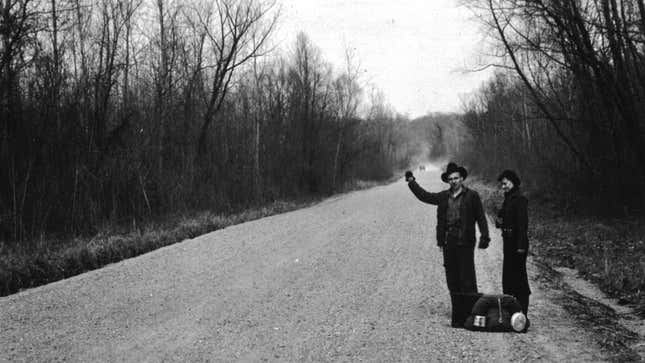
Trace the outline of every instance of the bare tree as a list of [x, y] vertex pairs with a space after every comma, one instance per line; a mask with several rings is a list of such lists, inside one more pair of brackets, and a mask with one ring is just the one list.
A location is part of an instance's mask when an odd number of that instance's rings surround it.
[[339, 170], [342, 142], [344, 138], [345, 130], [349, 119], [357, 116], [357, 111], [361, 101], [361, 88], [359, 84], [360, 66], [355, 59], [355, 55], [352, 49], [346, 46], [345, 53], [345, 71], [334, 81], [334, 93], [336, 105], [338, 111], [336, 116], [338, 125], [338, 134], [336, 139], [336, 143], [334, 159], [332, 171], [332, 187], [336, 186]]
[[262, 50], [269, 36], [275, 27], [278, 17], [277, 13], [271, 13], [275, 3], [269, 3], [247, 0], [238, 1], [228, 0], [217, 0], [212, 2], [200, 11], [195, 8], [192, 13], [209, 43], [208, 53], [205, 57], [204, 65], [209, 71], [210, 85], [208, 89], [208, 97], [197, 144], [197, 158], [205, 149], [209, 128], [217, 113], [221, 108], [226, 96], [235, 70], [253, 58], [263, 55]]
[[22, 151], [25, 146], [24, 127], [22, 120], [23, 114], [20, 84], [22, 71], [30, 65], [33, 54], [27, 48], [37, 35], [36, 4], [32, 1], [3, 0], [0, 6], [0, 129], [0, 150], [3, 150], [0, 169], [0, 174], [7, 185], [3, 185], [3, 192], [0, 196], [0, 205], [3, 211], [1, 218], [10, 223], [4, 222], [1, 229], [11, 228], [13, 236], [18, 239], [23, 239], [25, 232], [25, 222], [23, 217], [26, 206], [26, 199], [32, 171], [33, 159], [25, 155]]
[[136, 228], [142, 222], [171, 213], [209, 209], [225, 213], [231, 208], [267, 200], [330, 192], [352, 178], [384, 178], [392, 174], [388, 166], [403, 159], [402, 132], [406, 125], [388, 109], [377, 122], [361, 120], [357, 115], [362, 93], [358, 80], [358, 68], [348, 51], [345, 68], [336, 75], [317, 47], [303, 33], [296, 39], [295, 46], [286, 55], [268, 59], [269, 39], [280, 13], [274, 1], [230, 0], [99, 0], [0, 0], [0, 236], [17, 240], [34, 238], [49, 232], [90, 235], [105, 227]]
[[[597, 181], [597, 187], [610, 190], [641, 189], [645, 186], [645, 169], [635, 166], [645, 165], [645, 108], [643, 101], [645, 97], [645, 55], [643, 46], [645, 42], [643, 2], [639, 0], [582, 0], [578, 1], [510, 0], [482, 0], [468, 3], [476, 9], [484, 21], [495, 33], [502, 67], [512, 69], [522, 84], [513, 104], [524, 108], [520, 111], [523, 122], [509, 125], [518, 130], [529, 148], [534, 148], [542, 143], [535, 139], [537, 123], [546, 120], [549, 128], [566, 147], [566, 153], [574, 156], [575, 170]], [[633, 169], [632, 177], [613, 180], [606, 187], [606, 169]], [[534, 149], [554, 159], [550, 164], [558, 163], [556, 154], [544, 150]], [[530, 105], [535, 106], [535, 112], [528, 111]], [[533, 125], [528, 124], [533, 113]], [[640, 201], [645, 204], [645, 192]], [[628, 196], [624, 195], [614, 199], [622, 199]]]
[[295, 142], [300, 146], [301, 152], [298, 158], [300, 166], [299, 186], [310, 190], [318, 188], [319, 181], [314, 175], [314, 163], [320, 137], [320, 131], [322, 124], [330, 114], [329, 110], [331, 101], [331, 66], [322, 59], [321, 50], [314, 45], [306, 34], [300, 32], [296, 39], [295, 48], [292, 55], [292, 64], [289, 70], [289, 78], [292, 89], [292, 115], [297, 138]]
[[159, 29], [159, 61], [155, 84], [156, 94], [155, 111], [157, 123], [157, 173], [161, 179], [163, 176], [163, 165], [164, 145], [169, 109], [172, 97], [173, 73], [173, 64], [175, 57], [177, 43], [174, 38], [176, 34], [176, 19], [180, 9], [176, 4], [174, 8], [167, 9], [168, 0], [156, 0], [157, 14]]

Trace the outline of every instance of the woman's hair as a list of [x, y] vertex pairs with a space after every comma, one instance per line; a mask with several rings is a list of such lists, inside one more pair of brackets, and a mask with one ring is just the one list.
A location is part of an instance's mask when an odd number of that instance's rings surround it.
[[505, 178], [512, 182], [515, 187], [519, 187], [521, 183], [521, 181], [517, 174], [514, 171], [506, 169], [498, 176], [497, 180], [500, 181]]

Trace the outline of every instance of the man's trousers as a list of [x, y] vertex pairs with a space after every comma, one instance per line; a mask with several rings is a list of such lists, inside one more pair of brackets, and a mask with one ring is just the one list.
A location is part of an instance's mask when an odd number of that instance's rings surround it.
[[476, 276], [474, 262], [474, 247], [447, 246], [443, 248], [444, 264], [448, 288], [451, 293], [477, 293]]
[[450, 292], [451, 300], [451, 326], [456, 327], [462, 327], [465, 320], [468, 316], [474, 304], [481, 295], [477, 293], [476, 277], [474, 263], [474, 247], [465, 247], [447, 246], [443, 248], [444, 264], [448, 288]]

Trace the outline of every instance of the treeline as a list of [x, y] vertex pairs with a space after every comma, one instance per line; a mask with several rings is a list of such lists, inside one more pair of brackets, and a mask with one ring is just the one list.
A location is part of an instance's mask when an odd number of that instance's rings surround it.
[[269, 52], [271, 35], [279, 19], [278, 7], [271, 2], [242, 0], [179, 1], [165, 0], [3, 0], [0, 11], [0, 228], [3, 241], [30, 240], [49, 233], [73, 235], [95, 232], [107, 226], [132, 226], [169, 214], [203, 210], [222, 212], [278, 199], [334, 192], [353, 179], [387, 179], [396, 167], [404, 168], [418, 149], [408, 141], [407, 120], [395, 114], [378, 92], [365, 90], [349, 51], [346, 64], [335, 70], [303, 33], [286, 50]]
[[629, 213], [645, 211], [645, 6], [642, 0], [600, 0], [554, 1], [487, 0], [470, 2], [470, 6], [480, 15], [494, 40], [494, 50], [501, 60], [497, 64], [506, 70], [497, 73], [466, 105], [464, 120], [470, 134], [472, 148], [461, 156], [491, 177], [502, 168], [518, 169], [528, 184], [541, 189], [545, 195], [594, 212]]
[[411, 121], [410, 126], [412, 132], [411, 139], [423, 152], [420, 154], [421, 162], [429, 160], [434, 161], [444, 158], [448, 155], [459, 155], [462, 151], [464, 146], [468, 140], [468, 131], [464, 125], [462, 119], [462, 115], [455, 113], [431, 113], [415, 119]]

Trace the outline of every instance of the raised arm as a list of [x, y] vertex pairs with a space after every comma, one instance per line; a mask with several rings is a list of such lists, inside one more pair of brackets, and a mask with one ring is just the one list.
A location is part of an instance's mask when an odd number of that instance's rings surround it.
[[424, 190], [413, 178], [408, 181], [408, 185], [413, 194], [421, 201], [430, 204], [434, 205], [438, 205], [440, 200], [440, 193], [434, 193]]

